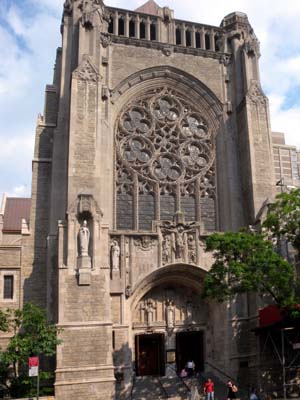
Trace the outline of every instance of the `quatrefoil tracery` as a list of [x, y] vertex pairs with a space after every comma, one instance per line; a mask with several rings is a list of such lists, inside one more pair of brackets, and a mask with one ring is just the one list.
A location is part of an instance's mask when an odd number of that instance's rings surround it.
[[209, 125], [196, 108], [185, 100], [175, 91], [166, 88], [146, 93], [137, 101], [128, 105], [120, 116], [116, 138], [117, 151], [119, 163], [146, 181], [159, 182], [160, 185], [175, 185], [179, 182], [183, 184], [190, 182], [201, 176], [205, 176], [214, 164], [214, 148], [211, 131]]

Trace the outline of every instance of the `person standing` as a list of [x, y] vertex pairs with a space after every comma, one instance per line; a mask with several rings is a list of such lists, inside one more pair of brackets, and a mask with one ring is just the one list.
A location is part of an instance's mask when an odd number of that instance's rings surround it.
[[235, 399], [237, 398], [236, 394], [238, 390], [237, 386], [230, 380], [228, 380], [227, 384], [228, 392], [227, 396], [227, 400]]
[[193, 360], [189, 360], [187, 363], [186, 367], [188, 375], [188, 377], [192, 377], [194, 373], [195, 365], [195, 364]]
[[205, 399], [208, 400], [214, 400], [214, 383], [211, 378], [208, 378], [204, 385], [204, 389]]

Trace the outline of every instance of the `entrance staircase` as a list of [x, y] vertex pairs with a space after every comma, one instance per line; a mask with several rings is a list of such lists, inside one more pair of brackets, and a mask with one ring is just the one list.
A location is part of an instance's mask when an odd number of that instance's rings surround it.
[[150, 376], [136, 377], [134, 383], [130, 399], [128, 400], [163, 400], [167, 399], [172, 400], [204, 400], [205, 398], [203, 394], [203, 385], [206, 379], [209, 377], [214, 381], [215, 387], [215, 400], [222, 400], [226, 398], [227, 390], [226, 385], [217, 378], [211, 374], [207, 375], [201, 375], [190, 378], [187, 378], [183, 380], [178, 376], [173, 368], [167, 365], [166, 374], [164, 377]]

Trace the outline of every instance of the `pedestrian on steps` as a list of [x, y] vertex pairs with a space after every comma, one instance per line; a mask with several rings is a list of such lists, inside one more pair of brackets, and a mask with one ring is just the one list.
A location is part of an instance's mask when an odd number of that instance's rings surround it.
[[214, 400], [214, 383], [211, 378], [208, 378], [204, 385], [204, 389], [205, 399], [208, 400]]
[[228, 380], [227, 383], [228, 394], [227, 395], [227, 400], [229, 400], [236, 399], [237, 397], [238, 388], [237, 387], [233, 382], [232, 380]]

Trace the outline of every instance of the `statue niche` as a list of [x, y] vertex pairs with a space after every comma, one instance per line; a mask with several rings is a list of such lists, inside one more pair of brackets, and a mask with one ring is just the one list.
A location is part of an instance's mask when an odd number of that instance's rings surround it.
[[89, 228], [89, 225], [91, 225], [91, 219], [83, 219], [81, 223], [80, 222], [80, 227], [78, 231], [77, 243], [78, 251], [77, 265], [78, 269], [91, 269], [91, 258], [90, 254], [91, 240], [91, 232]]

